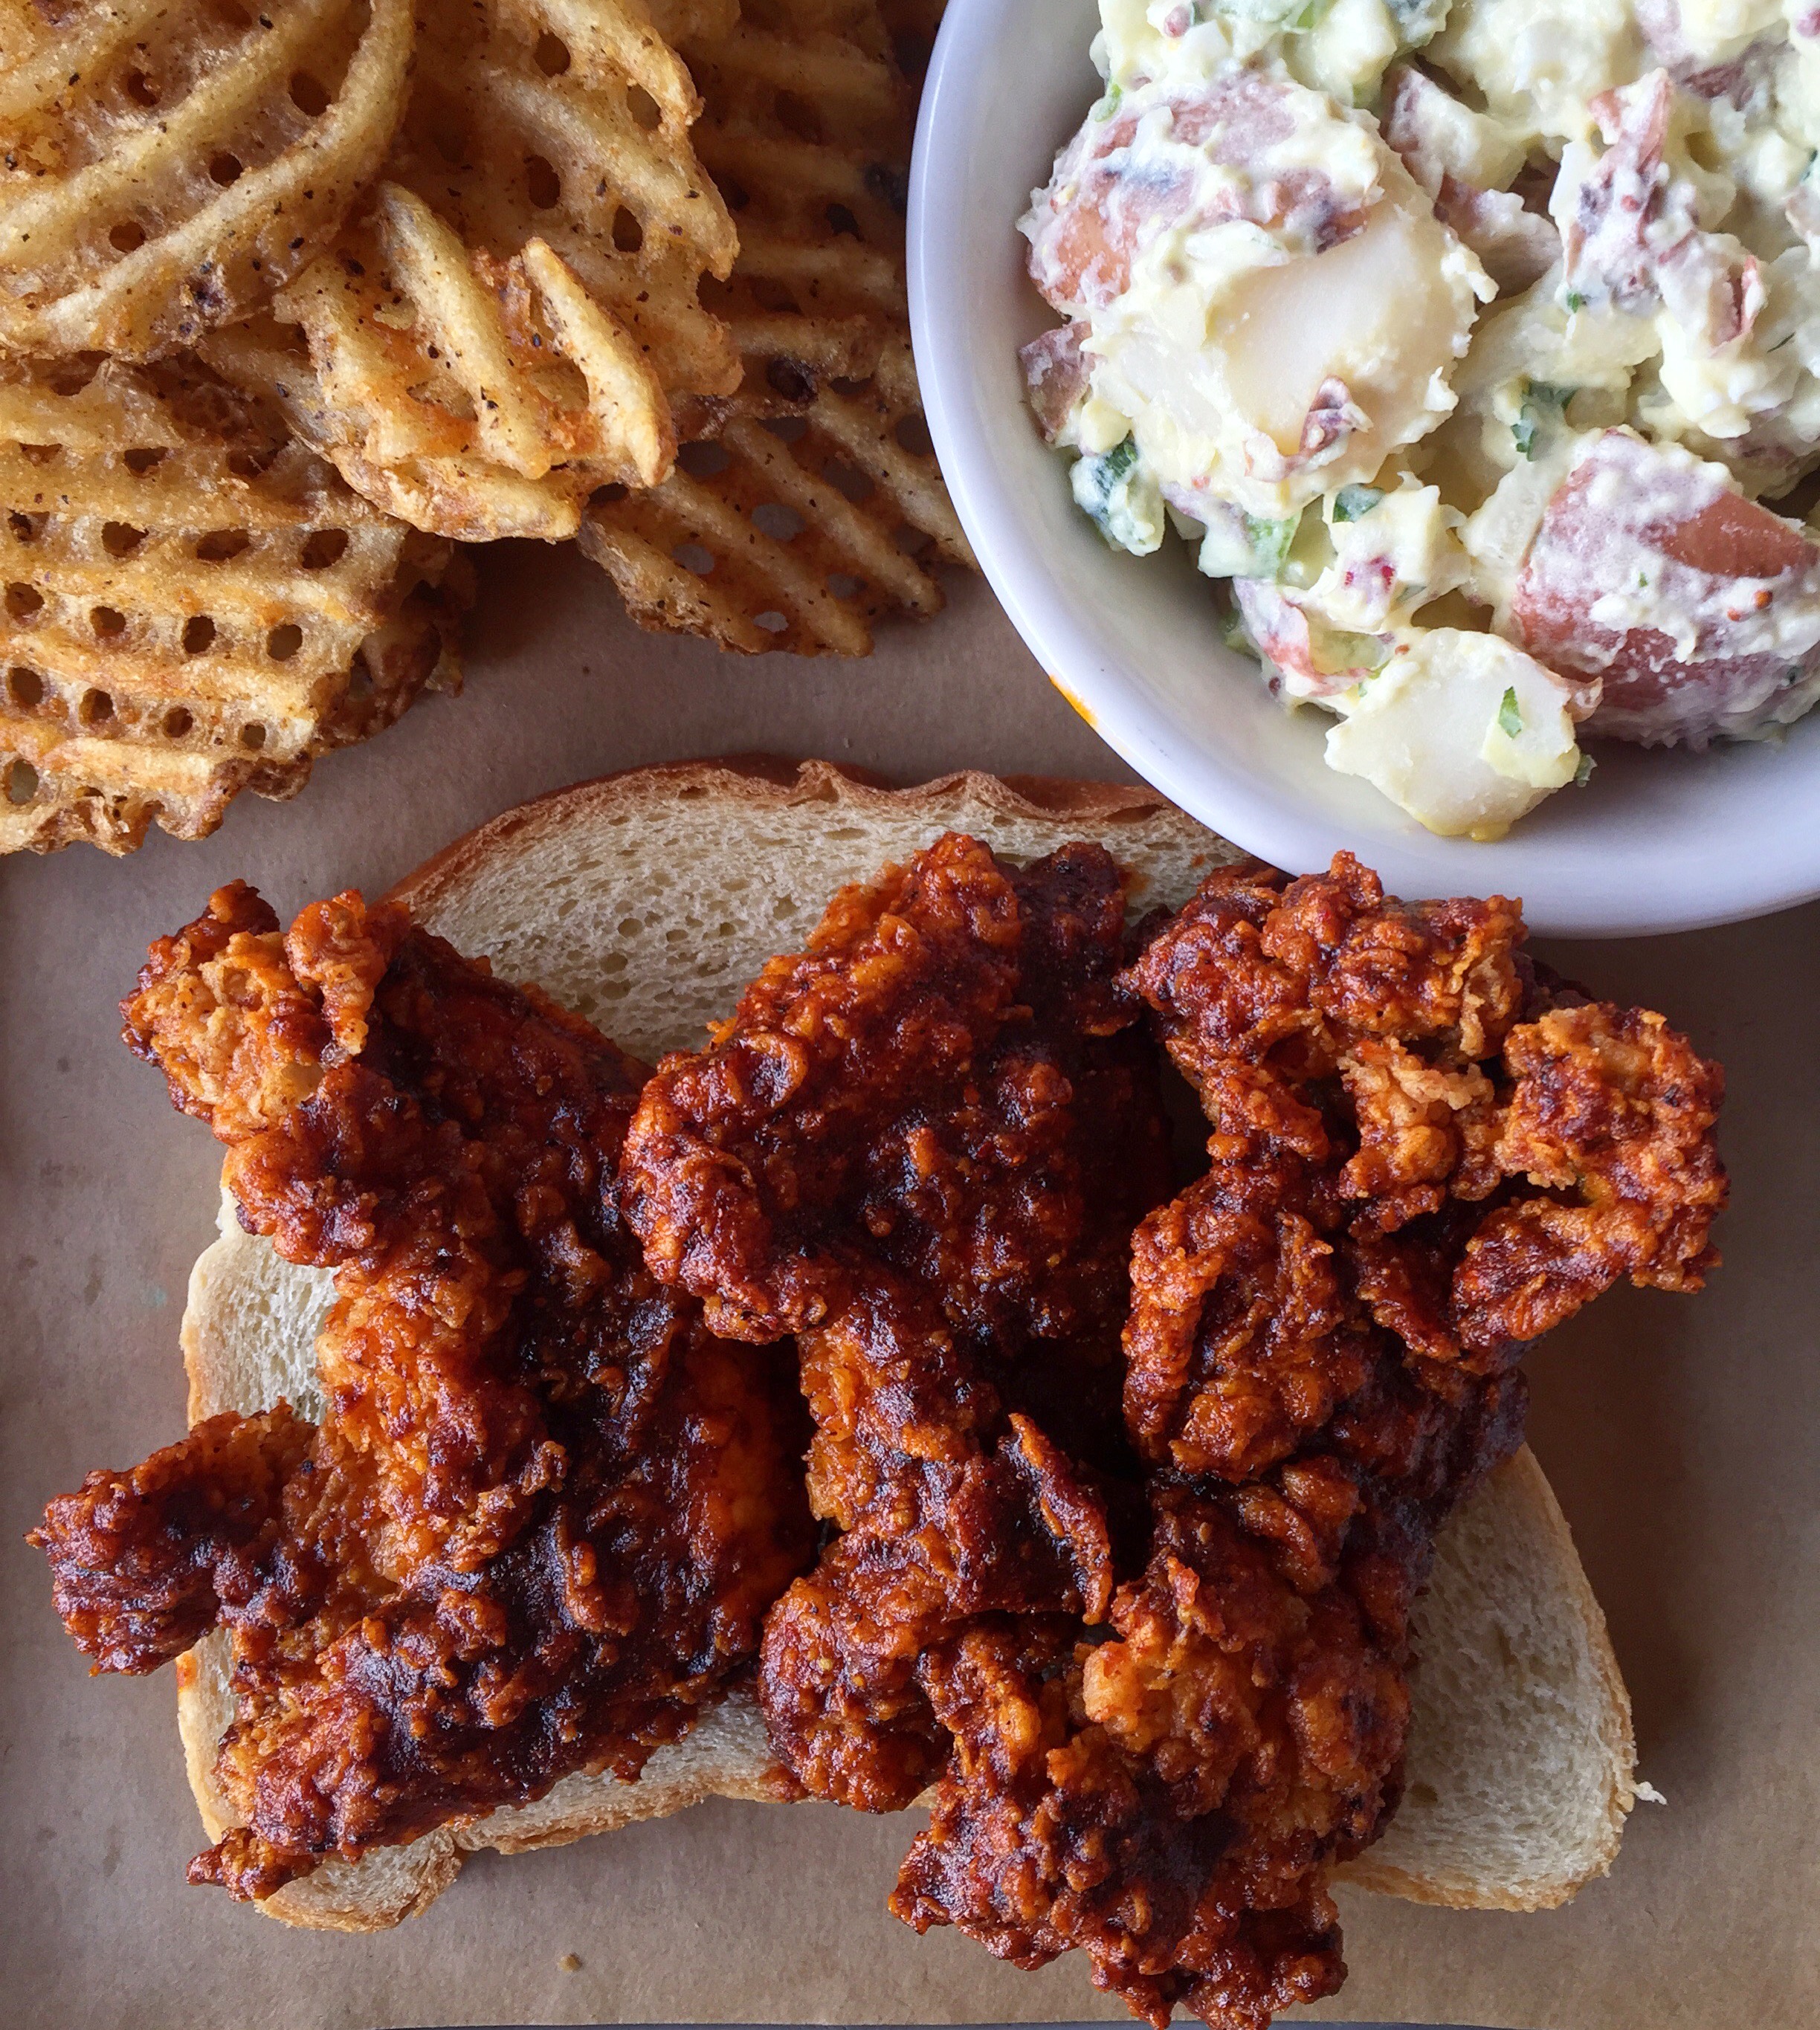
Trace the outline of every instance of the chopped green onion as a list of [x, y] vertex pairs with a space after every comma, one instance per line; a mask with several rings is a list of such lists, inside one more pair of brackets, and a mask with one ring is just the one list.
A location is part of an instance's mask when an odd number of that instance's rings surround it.
[[1574, 786], [1584, 788], [1589, 783], [1596, 768], [1595, 760], [1591, 755], [1582, 753], [1576, 766], [1574, 779]]
[[1384, 496], [1383, 490], [1364, 485], [1353, 485], [1341, 488], [1334, 496], [1332, 519], [1336, 523], [1349, 523], [1362, 519], [1379, 504]]
[[1300, 523], [1299, 515], [1278, 520], [1253, 516], [1247, 512], [1244, 516], [1245, 534], [1252, 549], [1254, 567], [1247, 575], [1274, 580], [1281, 577]]
[[1570, 290], [1566, 294], [1565, 300], [1566, 308], [1570, 314], [1579, 312], [1586, 307], [1587, 299], [1584, 295], [1577, 291]]
[[1526, 459], [1533, 459], [1538, 433], [1545, 411], [1550, 411], [1560, 417], [1577, 389], [1537, 381], [1529, 381], [1525, 383], [1525, 392], [1517, 422], [1512, 425], [1513, 438], [1519, 453]]
[[1095, 112], [1094, 117], [1096, 121], [1104, 122], [1113, 117], [1122, 100], [1122, 87], [1115, 82], [1110, 87]]
[[1514, 687], [1509, 687], [1504, 693], [1498, 715], [1498, 723], [1501, 731], [1509, 738], [1515, 738], [1522, 732], [1523, 723]]

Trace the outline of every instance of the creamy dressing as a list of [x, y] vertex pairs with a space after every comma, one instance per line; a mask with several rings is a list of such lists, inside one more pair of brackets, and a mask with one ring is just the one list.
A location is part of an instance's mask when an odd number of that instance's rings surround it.
[[1147, 555], [1174, 529], [1229, 589], [1233, 622], [1287, 704], [1316, 702], [1338, 716], [1327, 754], [1436, 830], [1489, 836], [1587, 770], [1575, 729], [1653, 743], [1758, 735], [1789, 723], [1820, 696], [1820, 548], [1774, 501], [1820, 462], [1820, 9], [1800, 0], [1104, 0], [1094, 53], [1107, 88], [1023, 221], [1033, 279], [1069, 322], [1026, 351], [1033, 406], [1050, 439], [1074, 455], [1074, 494], [1112, 544]]

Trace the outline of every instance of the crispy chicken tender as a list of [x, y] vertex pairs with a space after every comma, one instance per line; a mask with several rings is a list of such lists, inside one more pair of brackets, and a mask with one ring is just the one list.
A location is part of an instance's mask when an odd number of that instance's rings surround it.
[[1148, 948], [1126, 980], [1156, 1009], [1171, 1054], [1197, 1088], [1213, 1127], [1208, 1174], [1147, 1221], [1137, 1238], [1133, 1313], [1126, 1333], [1127, 1419], [1145, 1457], [1185, 1472], [1245, 1480], [1293, 1451], [1365, 1378], [1375, 1331], [1387, 1328], [1424, 1358], [1492, 1373], [1620, 1277], [1666, 1289], [1697, 1289], [1714, 1261], [1707, 1231], [1725, 1200], [1725, 1179], [1711, 1141], [1723, 1076], [1654, 1014], [1597, 1003], [1554, 1006], [1525, 953], [1517, 906], [1502, 899], [1406, 904], [1385, 897], [1375, 876], [1342, 853], [1328, 875], [1290, 882], [1256, 865], [1221, 870]]
[[838, 895], [804, 953], [772, 961], [704, 1052], [668, 1058], [645, 1091], [626, 1147], [624, 1205], [656, 1273], [699, 1294], [716, 1328], [757, 1339], [795, 1331], [816, 1433], [809, 1463], [813, 1509], [844, 1533], [768, 1617], [760, 1688], [775, 1747], [811, 1791], [874, 1810], [906, 1805], [940, 1768], [947, 1746], [917, 1673], [923, 1653], [980, 1614], [1104, 1615], [1113, 1586], [1112, 1526], [1095, 1469], [1126, 1460], [1118, 1419], [1118, 1340], [1130, 1232], [1171, 1180], [1154, 1066], [1112, 984], [1125, 952], [1123, 894], [1112, 861], [1098, 846], [1071, 846], [1021, 872], [1003, 865], [977, 841], [950, 835], [875, 883]]
[[59, 1612], [99, 1668], [150, 1670], [219, 1623], [233, 1630], [240, 1716], [221, 1746], [218, 1773], [248, 1821], [192, 1865], [191, 1878], [261, 1898], [332, 1855], [406, 1841], [451, 1818], [538, 1796], [571, 1770], [609, 1768], [628, 1779], [755, 1656], [764, 1610], [808, 1560], [809, 1519], [793, 1456], [801, 1444], [786, 1379], [747, 1350], [713, 1337], [692, 1300], [652, 1278], [616, 1210], [618, 1156], [644, 1069], [536, 992], [506, 986], [393, 909], [347, 894], [304, 911], [286, 935], [253, 890], [236, 883], [183, 933], [160, 941], [124, 1010], [128, 1043], [165, 1070], [175, 1101], [229, 1143], [226, 1173], [245, 1222], [295, 1262], [336, 1268], [337, 1296], [317, 1348], [327, 1415], [313, 1428], [283, 1404], [256, 1418], [215, 1417], [131, 1472], [91, 1474], [80, 1493], [52, 1501], [35, 1539], [51, 1558]]
[[281, 1534], [283, 1489], [308, 1453], [314, 1430], [283, 1403], [257, 1417], [218, 1416], [196, 1426], [184, 1442], [160, 1452], [128, 1473], [91, 1472], [77, 1493], [52, 1501], [43, 1534], [59, 1549], [80, 1546], [80, 1563], [54, 1562], [54, 1601], [76, 1645], [102, 1670], [143, 1673], [174, 1659], [217, 1623], [223, 1596], [251, 1597], [258, 1570]]
[[[1214, 2021], [1244, 2021], [1241, 2010], [1316, 1999], [1332, 1990], [1338, 1938], [1337, 1912], [1306, 1855], [1317, 1839], [1333, 1851], [1357, 1848], [1375, 1828], [1407, 1722], [1407, 1688], [1363, 1636], [1356, 1607], [1337, 1592], [1307, 1604], [1275, 1581], [1267, 1560], [1211, 1506], [1177, 1491], [1158, 1512], [1158, 1550], [1144, 1582], [1121, 1590], [1114, 1617], [1118, 1640], [1079, 1650], [1067, 1629], [1020, 1638], [1016, 1624], [982, 1624], [929, 1659], [925, 1671], [936, 1710], [955, 1737], [955, 1764], [903, 1868], [891, 1908], [915, 1926], [956, 1921], [1001, 1956], [1035, 1966], [1074, 1946], [1090, 1953], [1101, 1985], [1116, 1987], [1136, 2011], [1163, 2022], [1178, 2002]], [[1245, 1798], [1245, 1831], [1226, 1807], [1236, 1787]]]
[[1447, 1513], [1520, 1440], [1527, 1390], [1512, 1365], [1522, 1342], [1624, 1273], [1673, 1288], [1698, 1287], [1725, 1184], [1710, 1143], [1720, 1077], [1654, 1016], [1550, 996], [1523, 954], [1519, 913], [1506, 902], [1398, 904], [1345, 855], [1327, 876], [1293, 882], [1256, 865], [1218, 872], [1126, 975], [1202, 1096], [1212, 1129], [1208, 1173], [1142, 1222], [1133, 1248], [1125, 1411], [1150, 1470], [1148, 1559], [1113, 1595], [1103, 1641], [1077, 1620], [981, 1619], [921, 1658], [917, 1674], [954, 1749], [891, 1903], [917, 1929], [951, 1923], [1024, 1966], [1085, 1949], [1096, 1981], [1160, 2029], [1178, 2006], [1226, 2030], [1262, 2030], [1276, 2010], [1334, 1992], [1345, 1977], [1328, 1871], [1377, 1837], [1398, 1801], [1409, 1716], [1409, 1618]]
[[[802, 954], [772, 959], [705, 1051], [667, 1058], [642, 1097], [626, 1150], [626, 1208], [655, 1273], [698, 1294], [716, 1330], [763, 1340], [822, 1322], [881, 1262], [936, 1292], [944, 1311], [963, 1329], [1056, 1338], [1108, 1315], [1105, 1269], [1125, 1258], [1118, 1214], [1144, 1186], [1112, 1176], [1112, 1150], [1141, 1153], [1153, 1176], [1162, 1156], [1161, 1125], [1152, 1106], [1128, 1131], [1117, 1126], [1121, 1108], [1141, 1084], [1141, 1054], [1109, 1039], [1131, 1021], [1113, 991], [1123, 933], [1123, 895], [1111, 860], [1099, 846], [1070, 846], [1022, 873], [1003, 868], [980, 842], [948, 834], [905, 865], [836, 895]], [[1091, 1130], [1103, 1123], [1116, 1133], [1103, 1159]]]
[[1454, 1500], [1519, 1441], [1525, 1397], [1520, 1375], [1487, 1380], [1446, 1370], [1436, 1394], [1412, 1385], [1390, 1363], [1334, 1421], [1329, 1457], [1313, 1456], [1239, 1489], [1158, 1475], [1150, 1485], [1152, 1531], [1148, 1565], [1114, 1597], [1109, 1639], [1095, 1645], [1066, 1623], [979, 1623], [924, 1659], [920, 1673], [955, 1748], [924, 1832], [907, 1855], [890, 1907], [917, 1930], [954, 1923], [999, 1956], [1033, 1967], [1075, 1947], [1088, 1952], [1096, 1983], [1158, 2027], [1179, 2006], [1229, 2030], [1262, 2030], [1275, 2010], [1334, 1992], [1345, 1973], [1327, 1870], [1375, 1839], [1398, 1801], [1409, 1708], [1406, 1671], [1409, 1613], [1426, 1572], [1434, 1530]]

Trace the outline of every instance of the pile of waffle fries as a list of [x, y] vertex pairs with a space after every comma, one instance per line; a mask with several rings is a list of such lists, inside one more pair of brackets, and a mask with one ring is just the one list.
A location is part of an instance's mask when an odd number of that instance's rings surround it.
[[0, 0], [0, 850], [138, 846], [151, 822], [184, 838], [206, 835], [238, 791], [294, 794], [319, 754], [388, 725], [424, 690], [459, 683], [456, 637], [472, 583], [461, 545], [512, 537], [579, 541], [645, 626], [700, 634], [729, 649], [865, 654], [879, 617], [939, 608], [938, 564], [971, 561], [927, 444], [908, 343], [902, 232], [914, 93], [940, 0]]

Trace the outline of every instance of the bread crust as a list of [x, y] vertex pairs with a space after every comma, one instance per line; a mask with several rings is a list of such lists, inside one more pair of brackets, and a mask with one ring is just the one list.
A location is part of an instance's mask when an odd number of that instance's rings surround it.
[[967, 795], [1008, 819], [1047, 818], [1076, 824], [1112, 847], [1120, 826], [1174, 809], [1167, 799], [1148, 787], [1035, 775], [1000, 777], [973, 770], [955, 771], [910, 787], [895, 787], [874, 772], [839, 764], [755, 753], [630, 768], [582, 781], [514, 807], [449, 844], [394, 884], [385, 896], [419, 916], [433, 915], [439, 900], [471, 879], [480, 863], [553, 833], [601, 822], [616, 808], [634, 808], [653, 798], [718, 798], [733, 805], [787, 807], [817, 804], [863, 812], [885, 806], [901, 813], [935, 809]]
[[[989, 835], [993, 818], [1024, 831], [1100, 839], [1113, 852], [1167, 836], [1176, 887], [1237, 853], [1147, 786], [956, 771], [914, 786], [896, 789], [870, 772], [824, 761], [747, 753], [622, 771], [551, 793], [509, 810], [451, 843], [393, 886], [387, 895], [433, 926], [481, 884], [555, 842], [594, 835], [606, 841], [644, 813], [695, 803], [704, 818], [814, 810], [836, 824], [941, 827], [956, 811]], [[257, 1906], [266, 1914], [293, 1925], [351, 1931], [385, 1929], [424, 1908], [455, 1879], [467, 1853], [486, 1845], [508, 1853], [559, 1844], [719, 1796], [761, 1799], [791, 1795], [749, 1693], [735, 1691], [682, 1742], [659, 1751], [638, 1783], [571, 1776], [534, 1805], [498, 1811], [352, 1863], [333, 1861]], [[1486, 1495], [1509, 1508], [1556, 1627], [1596, 1691], [1582, 1720], [1594, 1732], [1600, 1776], [1573, 1853], [1513, 1888], [1498, 1876], [1469, 1877], [1409, 1859], [1411, 1827], [1391, 1852], [1374, 1849], [1341, 1872], [1354, 1886], [1451, 1907], [1532, 1909], [1558, 1905], [1611, 1864], [1634, 1794], [1630, 1707], [1600, 1612], [1545, 1476], [1526, 1448], [1495, 1474]], [[279, 1262], [266, 1243], [244, 1234], [224, 1200], [221, 1237], [196, 1263], [182, 1328], [192, 1422], [221, 1407], [260, 1408], [248, 1392], [270, 1392], [274, 1375], [307, 1399], [313, 1373], [311, 1314], [327, 1303], [328, 1278]], [[233, 1712], [223, 1638], [214, 1636], [179, 1661], [178, 1706], [189, 1777], [210, 1841], [227, 1828], [229, 1806], [213, 1785], [214, 1748]], [[1146, 906], [1152, 870], [1130, 866], [1133, 905]]]

